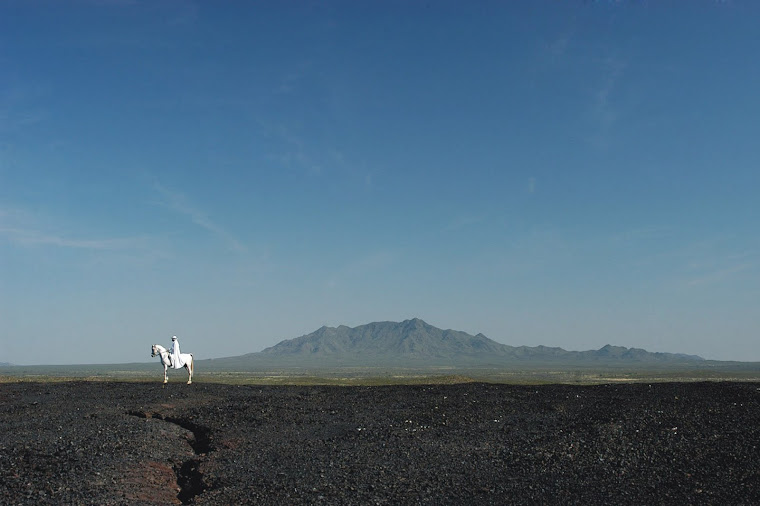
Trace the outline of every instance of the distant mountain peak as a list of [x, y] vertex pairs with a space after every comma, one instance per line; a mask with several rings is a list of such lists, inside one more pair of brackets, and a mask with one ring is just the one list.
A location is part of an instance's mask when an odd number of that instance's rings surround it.
[[382, 321], [351, 327], [343, 325], [336, 327], [323, 326], [311, 333], [292, 339], [285, 340], [258, 353], [249, 354], [251, 359], [262, 360], [269, 364], [289, 364], [300, 367], [363, 366], [401, 367], [420, 366], [504, 367], [515, 364], [528, 362], [546, 364], [566, 363], [571, 364], [678, 362], [701, 360], [701, 357], [664, 353], [652, 353], [636, 348], [629, 348], [607, 344], [598, 350], [580, 351], [569, 351], [556, 347], [537, 346], [533, 347], [525, 346], [515, 347], [497, 342], [480, 333], [474, 336], [462, 331], [440, 329], [419, 318], [415, 317], [400, 322]]
[[483, 336], [475, 337], [463, 332], [439, 329], [416, 317], [400, 322], [375, 322], [351, 328], [343, 325], [337, 328], [323, 327], [312, 333], [293, 339], [283, 341], [272, 347], [265, 349], [261, 353], [270, 356], [297, 358], [311, 358], [330, 361], [335, 360], [343, 362], [355, 361], [359, 363], [376, 362], [395, 362], [399, 360], [410, 360], [418, 362], [432, 361], [438, 363], [447, 364], [466, 358], [484, 358], [485, 352], [504, 352], [505, 346]]

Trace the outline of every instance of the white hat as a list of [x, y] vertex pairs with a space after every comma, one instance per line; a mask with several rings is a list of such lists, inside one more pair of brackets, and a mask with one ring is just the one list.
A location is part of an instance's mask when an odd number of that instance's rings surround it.
[[173, 340], [177, 340], [177, 336], [173, 336], [172, 339]]

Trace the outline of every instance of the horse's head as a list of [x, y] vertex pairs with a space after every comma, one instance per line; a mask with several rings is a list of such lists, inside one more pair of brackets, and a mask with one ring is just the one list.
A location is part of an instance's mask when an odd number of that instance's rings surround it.
[[158, 352], [155, 344], [153, 344], [152, 347], [151, 357], [155, 357]]

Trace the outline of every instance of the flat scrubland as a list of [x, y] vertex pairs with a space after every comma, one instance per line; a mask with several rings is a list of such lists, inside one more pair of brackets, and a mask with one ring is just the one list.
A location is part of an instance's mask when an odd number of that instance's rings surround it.
[[[507, 368], [412, 367], [384, 368], [361, 367], [315, 368], [296, 367], [232, 371], [208, 369], [196, 366], [194, 381], [204, 383], [283, 385], [382, 385], [405, 384], [446, 384], [468, 382], [519, 384], [588, 384], [637, 382], [760, 381], [760, 363], [715, 362], [693, 367], [619, 366], [614, 367], [530, 366]], [[33, 381], [50, 382], [82, 380], [97, 381], [160, 382], [163, 378], [162, 368], [154, 363], [134, 364], [30, 366], [0, 367], [0, 382]], [[187, 371], [169, 369], [169, 382], [181, 382], [187, 379]]]

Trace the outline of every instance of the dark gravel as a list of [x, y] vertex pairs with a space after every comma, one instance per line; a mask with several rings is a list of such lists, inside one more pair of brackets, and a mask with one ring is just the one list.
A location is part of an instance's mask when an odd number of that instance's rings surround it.
[[86, 382], [0, 384], [0, 504], [639, 504], [760, 504], [760, 383], [675, 383], [580, 386], [524, 386], [480, 384], [368, 387], [235, 386], [215, 384]]

